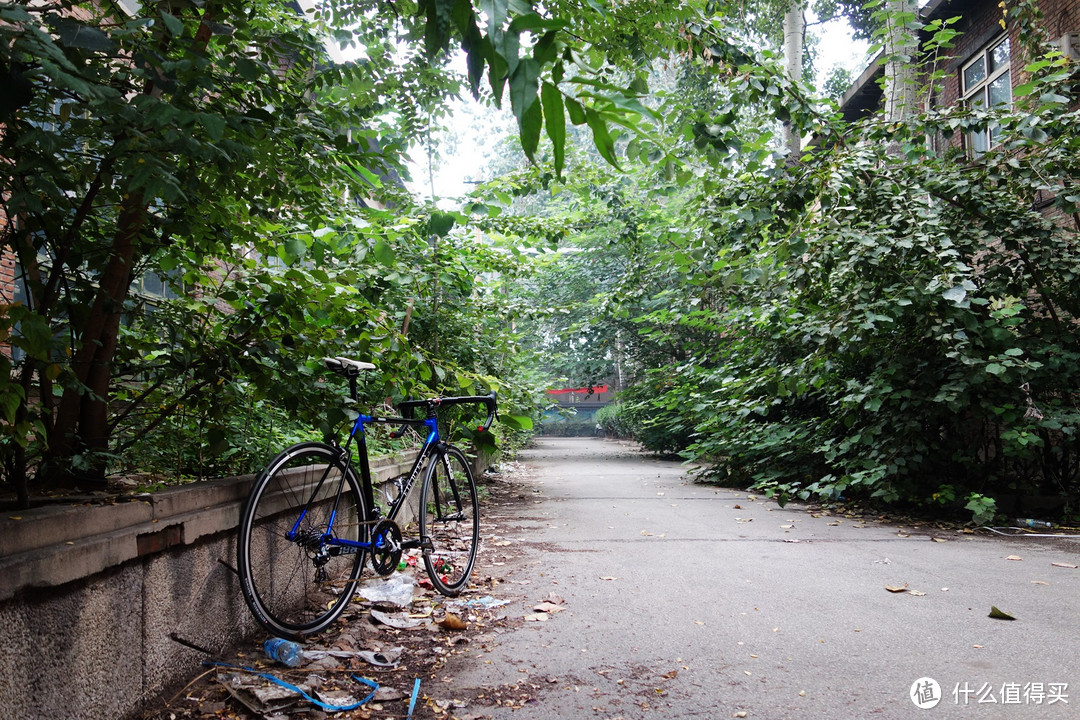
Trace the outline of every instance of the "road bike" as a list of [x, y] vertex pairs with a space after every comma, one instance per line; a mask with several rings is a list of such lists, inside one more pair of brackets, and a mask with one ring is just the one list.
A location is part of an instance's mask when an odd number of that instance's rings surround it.
[[[397, 405], [399, 416], [358, 415], [344, 443], [301, 442], [278, 454], [256, 478], [244, 506], [238, 531], [237, 564], [243, 597], [258, 624], [275, 636], [300, 640], [324, 630], [342, 614], [353, 596], [367, 558], [376, 574], [386, 577], [398, 569], [403, 557], [421, 556], [433, 588], [444, 595], [455, 596], [466, 588], [475, 561], [479, 539], [479, 510], [474, 479], [467, 455], [441, 437], [437, 411], [452, 405], [479, 404], [488, 414], [478, 432], [489, 429], [497, 414], [496, 392], [485, 395], [408, 400]], [[369, 462], [365, 430], [368, 425], [395, 425], [394, 438], [412, 427], [427, 433], [409, 471], [384, 487], [377, 503]], [[325, 368], [348, 379], [352, 401], [357, 402], [357, 377], [375, 365], [341, 357], [324, 359]], [[419, 479], [421, 489], [418, 497], [412, 490]], [[352, 444], [356, 445], [358, 461], [353, 463]], [[415, 410], [423, 410], [423, 417], [414, 417]]]

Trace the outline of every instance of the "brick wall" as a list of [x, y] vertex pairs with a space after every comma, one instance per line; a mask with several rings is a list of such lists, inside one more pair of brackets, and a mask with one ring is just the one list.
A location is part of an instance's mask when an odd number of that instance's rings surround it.
[[[1005, 33], [1009, 35], [1011, 54], [1011, 83], [1014, 88], [1027, 80], [1022, 68], [1031, 60], [1023, 56], [1023, 50], [1016, 25], [993, 0], [986, 0], [980, 3], [972, 3], [966, 7], [952, 7], [958, 3], [944, 6], [936, 13], [936, 17], [947, 18], [960, 16], [960, 20], [951, 27], [963, 33], [955, 40], [955, 45], [937, 65], [945, 72], [941, 90], [934, 100], [937, 106], [950, 106], [959, 102], [962, 94], [960, 81], [962, 68], [973, 56]], [[1045, 27], [1051, 40], [1055, 41], [1065, 33], [1080, 31], [1080, 0], [1043, 0], [1039, 3], [1044, 19]], [[948, 143], [958, 147], [962, 142], [961, 135], [956, 135]], [[1006, 29], [1002, 29], [1001, 22], [1004, 18]]]
[[[1, 245], [0, 250], [0, 306], [11, 302], [14, 296], [14, 281], [15, 259], [14, 255], [6, 245]], [[7, 217], [2, 206], [0, 206], [0, 237], [5, 236], [8, 223]], [[8, 343], [0, 341], [0, 352], [10, 357], [11, 349]]]
[[[959, 75], [961, 67], [970, 57], [1004, 32], [1000, 23], [1003, 18], [1001, 9], [994, 2], [988, 2], [975, 9], [966, 11], [959, 22], [954, 27], [964, 33], [958, 39], [949, 59], [944, 66], [949, 75], [945, 83], [944, 104], [954, 104], [960, 96]], [[1080, 0], [1043, 0], [1040, 4], [1046, 29], [1050, 39], [1056, 41], [1063, 33], [1080, 31]], [[1012, 48], [1012, 79], [1014, 87], [1024, 81], [1022, 69], [1030, 60], [1022, 57], [1022, 47], [1015, 24], [1005, 15], [1005, 21]], [[941, 12], [942, 17], [950, 17], [949, 10]]]
[[15, 260], [14, 256], [6, 246], [0, 252], [0, 304], [9, 304], [14, 296], [14, 280]]

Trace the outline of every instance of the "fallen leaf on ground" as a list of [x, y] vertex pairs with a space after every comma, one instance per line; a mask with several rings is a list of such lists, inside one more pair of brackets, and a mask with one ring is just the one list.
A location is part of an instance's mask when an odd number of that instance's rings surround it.
[[908, 589], [908, 584], [904, 583], [903, 585], [886, 585], [885, 588], [888, 591], [892, 593], [899, 593], [903, 592]]
[[464, 630], [467, 628], [467, 624], [462, 618], [451, 612], [447, 612], [444, 618], [440, 621], [437, 624], [447, 630], [456, 631]]
[[927, 592], [916, 590], [912, 590], [908, 593], [915, 596], [925, 596]]
[[1038, 580], [1032, 580], [1031, 582], [1032, 584], [1049, 586], [1050, 584], [1049, 582]]
[[673, 670], [660, 676], [665, 679], [674, 679], [678, 674], [678, 670]]
[[549, 602], [543, 602], [533, 607], [533, 609], [538, 612], [543, 612], [553, 614], [563, 611], [565, 608], [557, 604]]
[[617, 580], [617, 577], [611, 576], [600, 576], [599, 578], [600, 580], [611, 581]]
[[1017, 619], [1013, 616], [1000, 610], [1000, 609], [993, 605], [990, 612], [988, 616], [991, 618], [1005, 620], [1014, 620]]
[[1078, 566], [1074, 564], [1059, 562], [1054, 562], [1050, 564], [1054, 567], [1076, 569]]
[[1006, 560], [1015, 561], [1021, 561], [1024, 559], [1020, 556], [1014, 555], [1010, 555], [1005, 558]]

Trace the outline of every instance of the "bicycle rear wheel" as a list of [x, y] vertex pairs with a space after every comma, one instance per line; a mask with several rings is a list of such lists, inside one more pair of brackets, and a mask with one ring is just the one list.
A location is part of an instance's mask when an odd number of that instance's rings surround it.
[[422, 488], [422, 502], [420, 516], [421, 547], [427, 572], [436, 590], [445, 595], [456, 596], [466, 587], [474, 565], [479, 539], [479, 509], [475, 484], [468, 460], [461, 451], [453, 447], [447, 447], [445, 452], [433, 456], [425, 472]]
[[[271, 635], [300, 640], [325, 629], [344, 611], [354, 593], [366, 550], [329, 544], [331, 538], [361, 542], [367, 542], [366, 507], [355, 473], [345, 467], [337, 449], [322, 443], [304, 443], [292, 446], [275, 457], [255, 481], [244, 508], [238, 532], [237, 562], [243, 596], [256, 621]], [[340, 486], [342, 495], [334, 516], [334, 501]]]

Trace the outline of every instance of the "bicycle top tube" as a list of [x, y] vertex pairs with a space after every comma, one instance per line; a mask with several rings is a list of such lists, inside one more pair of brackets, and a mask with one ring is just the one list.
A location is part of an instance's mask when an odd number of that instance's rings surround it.
[[440, 438], [438, 426], [438, 419], [434, 416], [422, 419], [415, 419], [399, 417], [393, 417], [373, 416], [360, 414], [354, 423], [351, 435], [362, 435], [364, 431], [364, 426], [368, 424], [381, 424], [409, 426], [426, 426], [428, 430], [428, 435], [425, 441], [426, 445], [438, 442]]

